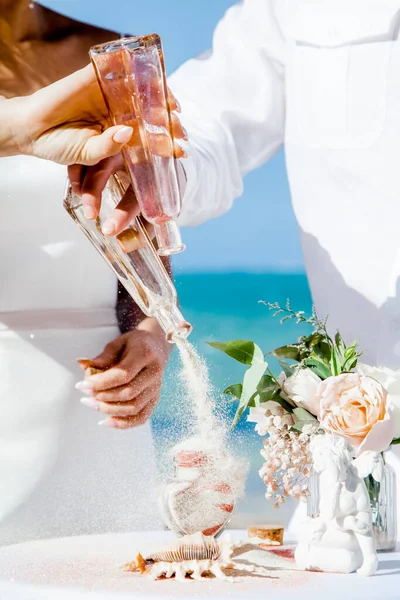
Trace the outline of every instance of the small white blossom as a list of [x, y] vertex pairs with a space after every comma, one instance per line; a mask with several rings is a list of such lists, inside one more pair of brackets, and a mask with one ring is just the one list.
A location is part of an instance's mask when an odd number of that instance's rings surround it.
[[269, 406], [264, 412], [265, 419], [262, 426], [258, 427], [259, 431], [269, 435], [263, 438], [263, 447], [260, 452], [265, 462], [259, 473], [266, 486], [266, 498], [275, 500], [274, 506], [278, 507], [284, 502], [286, 497], [292, 497], [298, 500], [305, 500], [308, 495], [308, 478], [312, 472], [311, 465], [311, 458], [309, 452], [309, 443], [312, 432], [306, 433], [300, 433], [291, 429], [293, 422], [292, 416], [284, 411], [282, 407], [278, 405], [271, 410]]
[[310, 423], [309, 424], [305, 424], [302, 429], [302, 433], [308, 435], [313, 435], [311, 434], [315, 433], [316, 426]]

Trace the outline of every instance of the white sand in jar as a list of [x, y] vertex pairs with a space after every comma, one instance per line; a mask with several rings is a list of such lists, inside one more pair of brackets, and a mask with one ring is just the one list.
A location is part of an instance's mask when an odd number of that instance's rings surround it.
[[164, 489], [162, 494], [163, 514], [168, 525], [177, 533], [193, 533], [200, 530], [208, 535], [221, 529], [230, 518], [238, 498], [243, 494], [247, 468], [247, 464], [233, 456], [228, 449], [227, 438], [228, 424], [216, 415], [215, 394], [210, 381], [207, 364], [192, 345], [186, 340], [178, 340], [177, 344], [182, 364], [182, 369], [179, 375], [191, 414], [191, 430], [193, 435], [187, 437], [171, 449], [175, 468], [175, 477]]

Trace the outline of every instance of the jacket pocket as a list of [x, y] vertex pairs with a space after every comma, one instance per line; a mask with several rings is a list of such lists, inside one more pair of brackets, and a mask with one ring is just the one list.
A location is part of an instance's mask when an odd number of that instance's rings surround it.
[[287, 102], [290, 131], [302, 144], [312, 148], [335, 149], [368, 148], [383, 134], [385, 124], [389, 68], [393, 46], [399, 42], [389, 38], [394, 35], [392, 28], [392, 13], [379, 13], [380, 19], [366, 9], [358, 15], [350, 15], [343, 9], [342, 14], [332, 13], [330, 20], [328, 12], [319, 14], [318, 10], [311, 16], [299, 10], [287, 28], [290, 49], [287, 73], [289, 90]]

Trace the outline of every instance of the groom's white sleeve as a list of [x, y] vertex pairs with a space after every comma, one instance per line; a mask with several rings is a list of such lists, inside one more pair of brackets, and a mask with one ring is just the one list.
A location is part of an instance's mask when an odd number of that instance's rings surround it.
[[267, 161], [282, 146], [284, 126], [284, 64], [285, 44], [275, 13], [275, 0], [246, 0], [230, 8], [215, 30], [212, 51], [196, 59], [189, 60], [170, 77], [169, 84], [182, 106], [182, 121], [189, 134], [188, 152], [190, 157], [182, 161], [187, 177], [187, 182], [180, 221], [181, 225], [195, 225], [226, 212], [232, 205], [234, 199], [241, 195], [243, 188], [242, 178], [246, 173]]

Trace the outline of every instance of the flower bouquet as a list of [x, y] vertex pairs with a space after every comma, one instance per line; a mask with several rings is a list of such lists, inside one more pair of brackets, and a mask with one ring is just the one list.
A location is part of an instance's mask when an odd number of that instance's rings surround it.
[[388, 526], [380, 511], [379, 496], [385, 469], [383, 453], [392, 444], [400, 444], [400, 412], [400, 374], [389, 369], [372, 367], [360, 363], [361, 352], [356, 341], [347, 346], [339, 332], [332, 339], [327, 330], [327, 320], [320, 320], [313, 309], [311, 316], [292, 310], [289, 300], [284, 308], [276, 304], [264, 303], [284, 322], [289, 319], [310, 325], [312, 329], [308, 336], [303, 336], [295, 343], [278, 348], [269, 353], [277, 359], [282, 371], [277, 375], [272, 372], [261, 349], [253, 341], [241, 340], [209, 343], [235, 360], [249, 366], [241, 383], [231, 385], [223, 392], [239, 403], [233, 422], [234, 427], [249, 409], [248, 421], [254, 422], [256, 432], [264, 439], [261, 454], [265, 461], [259, 473], [266, 486], [266, 499], [273, 499], [277, 508], [288, 497], [306, 501], [309, 496], [309, 481], [313, 468], [309, 446], [314, 436], [329, 433], [343, 438], [353, 446], [356, 467], [365, 479], [372, 506], [374, 528], [381, 532]]

